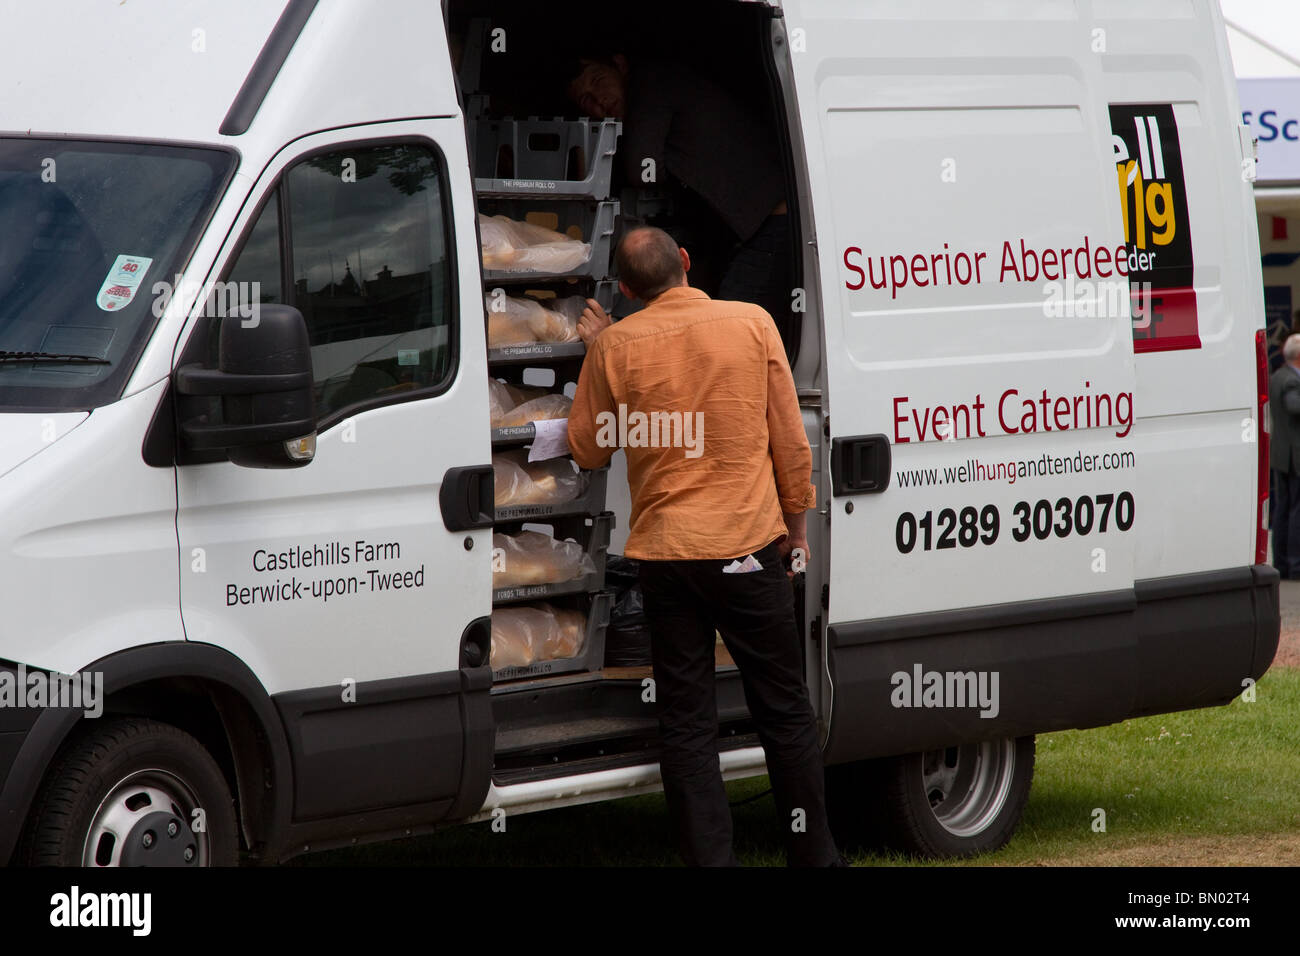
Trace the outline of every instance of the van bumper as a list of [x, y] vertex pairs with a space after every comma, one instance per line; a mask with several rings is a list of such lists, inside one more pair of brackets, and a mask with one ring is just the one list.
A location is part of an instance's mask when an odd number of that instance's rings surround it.
[[[1258, 565], [1135, 582], [1134, 588], [1084, 596], [836, 624], [827, 627], [828, 655], [834, 693], [824, 756], [828, 764], [933, 749], [982, 740], [1104, 725], [1135, 717], [1229, 703], [1267, 670], [1276, 653], [1280, 632], [1279, 575], [1271, 566]], [[984, 675], [987, 689], [997, 688], [995, 706], [954, 706], [952, 695], [936, 704], [901, 691], [916, 676], [933, 672]]]

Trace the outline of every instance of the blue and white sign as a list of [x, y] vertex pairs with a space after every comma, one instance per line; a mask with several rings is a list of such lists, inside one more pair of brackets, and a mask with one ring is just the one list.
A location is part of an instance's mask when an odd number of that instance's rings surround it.
[[1300, 77], [1293, 78], [1239, 79], [1238, 85], [1243, 121], [1250, 126], [1258, 140], [1257, 182], [1300, 182]]

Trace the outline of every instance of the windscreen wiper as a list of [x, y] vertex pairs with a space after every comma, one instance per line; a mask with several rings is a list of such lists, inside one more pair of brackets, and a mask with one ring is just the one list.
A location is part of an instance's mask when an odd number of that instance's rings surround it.
[[0, 350], [0, 363], [15, 363], [28, 361], [46, 363], [93, 364], [110, 365], [110, 360], [97, 356], [43, 352], [16, 351]]

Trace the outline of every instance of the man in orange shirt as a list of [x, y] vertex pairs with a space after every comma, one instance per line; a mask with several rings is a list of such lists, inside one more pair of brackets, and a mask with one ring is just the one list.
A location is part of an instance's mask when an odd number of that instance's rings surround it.
[[612, 326], [594, 302], [579, 326], [588, 348], [569, 418], [569, 442], [575, 460], [586, 469], [606, 465], [617, 446], [625, 448], [633, 510], [625, 554], [640, 561], [662, 737], [661, 770], [667, 802], [687, 864], [735, 866], [730, 810], [718, 763], [714, 649], [716, 628], [740, 670], [746, 700], [764, 750], [791, 865], [843, 865], [827, 826], [823, 768], [816, 723], [802, 671], [802, 650], [784, 558], [797, 547], [808, 555], [805, 510], [815, 506], [810, 453], [784, 348], [769, 313], [749, 303], [716, 301], [688, 285], [689, 256], [664, 231], [643, 227], [628, 232], [616, 254], [623, 295], [644, 301], [647, 307]]

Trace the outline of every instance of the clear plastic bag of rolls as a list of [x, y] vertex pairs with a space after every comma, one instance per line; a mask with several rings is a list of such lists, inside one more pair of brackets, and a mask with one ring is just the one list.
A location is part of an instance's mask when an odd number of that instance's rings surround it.
[[594, 562], [579, 543], [573, 540], [559, 540], [549, 535], [533, 531], [523, 531], [513, 535], [493, 534], [493, 588], [499, 588], [561, 583], [574, 580], [595, 571]]
[[516, 221], [502, 215], [490, 217], [480, 214], [479, 219], [482, 260], [484, 268], [489, 270], [560, 275], [575, 270], [587, 262], [591, 254], [591, 245], [553, 230], [527, 222]]
[[522, 505], [553, 505], [575, 500], [585, 489], [584, 476], [579, 473], [571, 459], [561, 458], [538, 462], [527, 462], [527, 450], [493, 453], [493, 463], [496, 507], [501, 508]]
[[558, 609], [549, 604], [500, 608], [493, 611], [490, 663], [494, 671], [509, 667], [524, 667], [544, 661], [569, 659], [581, 654], [585, 646], [586, 617], [581, 611]]

